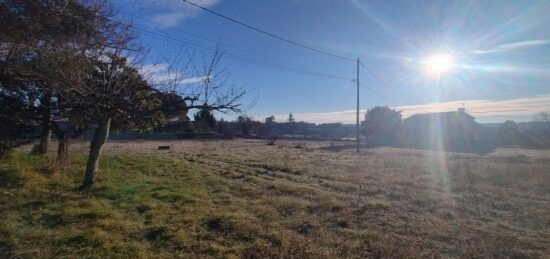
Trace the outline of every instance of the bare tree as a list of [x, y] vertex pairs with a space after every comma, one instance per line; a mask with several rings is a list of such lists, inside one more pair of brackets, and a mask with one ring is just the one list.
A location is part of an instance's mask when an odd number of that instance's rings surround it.
[[199, 87], [199, 91], [191, 91], [184, 95], [191, 101], [188, 109], [206, 109], [211, 111], [228, 112], [234, 112], [239, 113], [249, 108], [250, 107], [243, 106], [242, 99], [248, 92], [244, 87], [238, 87], [234, 84], [228, 82], [231, 75], [226, 69], [219, 67], [224, 54], [219, 45], [216, 47], [209, 60], [203, 55], [202, 70], [198, 71], [196, 79], [200, 80]]
[[113, 123], [129, 128], [143, 130], [150, 130], [163, 123], [164, 117], [161, 111], [162, 101], [158, 97], [155, 90], [144, 80], [137, 69], [129, 64], [126, 57], [122, 56], [120, 50], [109, 49], [104, 52], [99, 52], [94, 58], [94, 70], [86, 81], [81, 94], [82, 102], [89, 106], [85, 116], [90, 120], [94, 121], [96, 125], [91, 143], [86, 171], [82, 189], [90, 189], [93, 185], [103, 147], [108, 138], [110, 129]]
[[[223, 72], [218, 74], [217, 69], [221, 56], [218, 52], [214, 53], [211, 61], [205, 66], [204, 75], [200, 77], [202, 91], [196, 91], [193, 85], [189, 86], [189, 81], [178, 75], [174, 76], [174, 80], [170, 80], [168, 85], [164, 85], [154, 88], [138, 73], [138, 69], [127, 64], [127, 59], [121, 56], [119, 51], [114, 53], [102, 53], [94, 59], [96, 63], [96, 71], [83, 92], [88, 93], [83, 101], [91, 101], [93, 115], [87, 115], [96, 121], [97, 125], [91, 144], [85, 178], [82, 188], [87, 190], [93, 186], [94, 180], [103, 146], [108, 138], [110, 126], [113, 121], [127, 124], [129, 128], [150, 129], [162, 123], [164, 117], [162, 113], [162, 103], [169, 99], [174, 104], [180, 104], [181, 109], [196, 109], [209, 111], [230, 112], [241, 112], [242, 105], [240, 102], [247, 92], [244, 88], [236, 88], [232, 85], [226, 85], [229, 74]], [[174, 98], [174, 94], [178, 94], [182, 98]], [[159, 94], [168, 89], [167, 93]]]

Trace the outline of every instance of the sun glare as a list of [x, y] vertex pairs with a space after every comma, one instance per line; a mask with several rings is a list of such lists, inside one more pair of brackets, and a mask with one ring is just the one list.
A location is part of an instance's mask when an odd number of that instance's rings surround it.
[[430, 56], [425, 59], [423, 63], [426, 71], [431, 75], [436, 76], [441, 76], [448, 73], [453, 67], [454, 63], [454, 58], [452, 55], [444, 53], [438, 53]]

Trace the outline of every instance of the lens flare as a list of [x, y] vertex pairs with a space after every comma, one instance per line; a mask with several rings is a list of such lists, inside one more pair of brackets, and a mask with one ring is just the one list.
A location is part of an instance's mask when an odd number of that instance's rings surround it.
[[434, 76], [441, 76], [450, 72], [453, 68], [455, 59], [452, 55], [444, 53], [438, 53], [432, 55], [428, 57], [422, 62], [427, 73]]

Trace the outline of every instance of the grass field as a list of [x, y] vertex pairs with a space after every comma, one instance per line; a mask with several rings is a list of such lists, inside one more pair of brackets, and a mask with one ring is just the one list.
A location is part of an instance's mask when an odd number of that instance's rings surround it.
[[[274, 147], [253, 139], [236, 141], [110, 142], [102, 159], [96, 187], [89, 193], [79, 193], [75, 189], [82, 180], [86, 146], [73, 145], [71, 165], [63, 172], [54, 172], [51, 159], [27, 155], [23, 150], [0, 164], [0, 257], [42, 258], [46, 257], [135, 258], [209, 258], [425, 258], [429, 257], [536, 258], [550, 258], [550, 151], [500, 150], [484, 156], [388, 148], [363, 150], [359, 155], [350, 150], [339, 150], [327, 142], [278, 142]], [[172, 145], [171, 151], [157, 151], [156, 147], [163, 144]]]

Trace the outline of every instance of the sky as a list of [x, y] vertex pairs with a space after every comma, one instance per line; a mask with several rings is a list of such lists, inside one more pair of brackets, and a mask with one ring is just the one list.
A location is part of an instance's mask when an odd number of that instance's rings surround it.
[[[481, 122], [496, 122], [511, 119], [519, 121], [530, 120], [536, 113], [550, 111], [550, 7], [550, 1], [511, 0], [477, 1], [414, 1], [368, 0], [188, 0], [255, 27], [322, 51], [352, 59], [359, 58], [375, 76], [360, 68], [360, 81], [365, 87], [360, 87], [361, 111], [379, 105], [389, 106], [402, 111], [404, 117], [417, 113], [455, 110], [463, 107]], [[243, 86], [251, 91], [244, 103], [256, 103], [246, 114], [260, 120], [273, 114], [282, 121], [292, 112], [296, 119], [313, 122], [353, 122], [356, 102], [355, 63], [325, 55], [272, 38], [223, 19], [178, 0], [112, 0], [112, 4], [119, 10], [119, 19], [130, 20], [138, 27], [158, 34], [153, 34], [138, 30], [139, 39], [150, 51], [144, 64], [153, 67], [157, 77], [162, 77], [169, 63], [183, 60], [182, 55], [192, 55], [195, 63], [200, 63], [217, 44], [226, 51], [221, 66], [232, 75], [227, 83]], [[427, 68], [427, 62], [442, 54], [452, 60], [443, 73], [435, 74]], [[189, 69], [180, 73], [190, 83], [198, 81], [202, 75]], [[321, 75], [339, 76], [345, 79], [329, 78]]]

